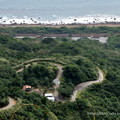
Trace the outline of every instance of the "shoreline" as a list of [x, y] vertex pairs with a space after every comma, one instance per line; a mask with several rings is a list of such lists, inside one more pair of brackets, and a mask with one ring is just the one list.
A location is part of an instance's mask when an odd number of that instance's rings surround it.
[[0, 28], [10, 27], [14, 27], [12, 28], [17, 27], [46, 27], [57, 28], [66, 27], [70, 28], [79, 27], [102, 27], [100, 26], [109, 27], [120, 27], [120, 23], [97, 23], [93, 24], [64, 24], [58, 25], [48, 24], [44, 25], [38, 24], [0, 24]]

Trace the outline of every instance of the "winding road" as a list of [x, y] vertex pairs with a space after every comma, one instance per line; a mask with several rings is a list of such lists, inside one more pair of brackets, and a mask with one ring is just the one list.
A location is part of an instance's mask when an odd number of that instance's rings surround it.
[[[76, 86], [75, 87], [72, 95], [71, 96], [70, 102], [71, 101], [75, 101], [77, 97], [77, 93], [80, 91], [81, 91], [91, 85], [95, 83], [98, 83], [103, 81], [104, 80], [104, 76], [102, 71], [99, 69], [98, 68], [98, 73], [99, 75], [97, 80], [96, 81], [94, 80], [95, 81], [90, 81], [79, 84]], [[62, 101], [59, 97], [58, 90], [57, 89], [59, 88], [60, 84], [60, 78], [62, 77], [63, 69], [62, 70], [63, 66], [59, 64], [53, 64], [55, 67], [56, 65], [59, 70], [57, 75], [53, 82], [55, 83], [54, 89], [55, 87], [54, 96], [55, 97], [57, 101]]]
[[[98, 73], [99, 75], [97, 80], [95, 81], [96, 80], [81, 83], [76, 86], [75, 87], [72, 95], [71, 96], [70, 101], [75, 101], [77, 97], [77, 94], [78, 92], [83, 90], [89, 86], [95, 83], [98, 83], [103, 81], [104, 80], [104, 76], [102, 71], [99, 69], [98, 68]], [[59, 98], [58, 90], [57, 90], [60, 86], [60, 78], [62, 77], [63, 69], [63, 65], [56, 63], [50, 62], [50, 63], [58, 68], [58, 72], [56, 77], [53, 81], [53, 83], [55, 83], [54, 89], [55, 89], [54, 93], [54, 97], [55, 97], [57, 101], [61, 101], [63, 100]], [[17, 70], [17, 72], [22, 72], [23, 70], [23, 68], [19, 68], [21, 69]], [[29, 63], [25, 66], [27, 67], [31, 64]], [[33, 61], [31, 60], [32, 63], [34, 63], [34, 59]]]
[[54, 90], [55, 88], [54, 95], [55, 98], [58, 102], [59, 98], [59, 94], [57, 89], [60, 87], [60, 79], [62, 76], [63, 71], [62, 67], [63, 69], [62, 65], [58, 64], [52, 64], [58, 68], [58, 72], [56, 77], [53, 81], [54, 84], [55, 82]]
[[103, 81], [104, 80], [104, 76], [102, 71], [99, 69], [98, 70], [99, 76], [97, 80], [96, 81], [92, 81], [84, 82], [76, 86], [75, 87], [73, 93], [71, 97], [71, 101], [75, 101], [77, 97], [77, 93], [80, 91], [81, 91], [91, 85], [95, 83], [98, 83]]
[[2, 108], [0, 108], [0, 112], [2, 110], [4, 110], [8, 109], [12, 107], [16, 104], [16, 100], [10, 97], [8, 97], [9, 101], [9, 104], [6, 106]]
[[[97, 80], [95, 81], [90, 81], [81, 83], [76, 86], [75, 87], [72, 95], [71, 96], [70, 101], [74, 101], [73, 102], [76, 100], [77, 96], [77, 94], [78, 92], [83, 90], [93, 84], [96, 83], [102, 82], [104, 80], [104, 76], [102, 71], [99, 69], [98, 70], [99, 75]], [[63, 65], [56, 63], [50, 62], [50, 63], [58, 68], [58, 72], [55, 79], [54, 78], [53, 83], [55, 83], [54, 89], [55, 89], [54, 93], [54, 97], [55, 97], [57, 101], [63, 101], [63, 100], [59, 98], [58, 89], [60, 86], [60, 80], [62, 76], [63, 72]], [[0, 108], [0, 112], [2, 110], [5, 110], [10, 108], [14, 106], [15, 105], [17, 101], [14, 99], [10, 97], [8, 97], [9, 101], [9, 104], [6, 106], [2, 108]], [[20, 69], [16, 71], [18, 73], [23, 71], [25, 69], [21, 68]], [[29, 63], [25, 66], [27, 67], [31, 64]], [[34, 63], [34, 61], [31, 62]]]

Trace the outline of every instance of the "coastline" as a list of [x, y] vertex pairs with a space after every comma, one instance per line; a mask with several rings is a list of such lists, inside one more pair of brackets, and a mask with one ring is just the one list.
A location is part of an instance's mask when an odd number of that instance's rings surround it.
[[17, 27], [46, 27], [57, 28], [66, 27], [70, 28], [79, 27], [102, 27], [100, 26], [109, 27], [120, 27], [120, 23], [97, 23], [93, 24], [63, 24], [59, 25], [47, 24], [43, 25], [39, 24], [0, 24], [0, 28], [10, 27], [14, 27], [12, 28]]

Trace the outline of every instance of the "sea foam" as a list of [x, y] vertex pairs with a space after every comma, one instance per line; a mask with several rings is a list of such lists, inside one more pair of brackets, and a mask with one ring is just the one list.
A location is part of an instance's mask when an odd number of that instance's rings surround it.
[[103, 15], [89, 16], [91, 15], [76, 17], [70, 17], [64, 18], [60, 17], [56, 17], [56, 15], [52, 15], [55, 17], [51, 20], [46, 20], [41, 18], [41, 20], [39, 17], [37, 18], [32, 17], [30, 18], [26, 16], [25, 16], [22, 18], [18, 18], [14, 16], [10, 18], [8, 17], [0, 17], [0, 24], [40, 24], [49, 25], [47, 24], [55, 25], [70, 24], [90, 24], [105, 23], [120, 23], [120, 17], [118, 16], [114, 16], [110, 15], [112, 16]]

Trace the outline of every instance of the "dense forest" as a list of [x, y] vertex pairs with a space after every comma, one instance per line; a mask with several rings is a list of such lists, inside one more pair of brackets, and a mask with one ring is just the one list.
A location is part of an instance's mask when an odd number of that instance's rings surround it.
[[[63, 27], [61, 28], [0, 28], [0, 89], [0, 108], [4, 107], [9, 104], [9, 97], [16, 100], [16, 105], [6, 110], [0, 110], [0, 119], [3, 120], [119, 120], [120, 118], [120, 65], [120, 28], [100, 27], [86, 28], [88, 27], [69, 28]], [[109, 37], [107, 43], [100, 43], [99, 41], [91, 40], [87, 38], [82, 38], [76, 41], [69, 38], [26, 38], [18, 39], [12, 37], [16, 34], [36, 34], [41, 35], [48, 34], [52, 34], [54, 33], [61, 34], [65, 33], [70, 34], [78, 33], [82, 34], [87, 33], [105, 33]], [[53, 65], [55, 63], [63, 65], [63, 72], [62, 76], [60, 80], [61, 82], [59, 89], [58, 87], [59, 96], [65, 99], [65, 101], [59, 101], [53, 102], [49, 100], [45, 97], [35, 92], [29, 93], [21, 89], [25, 85], [29, 85], [35, 88], [39, 88], [43, 93], [50, 92], [54, 92], [54, 85], [53, 81], [57, 75], [58, 69], [57, 67]], [[81, 83], [98, 79], [98, 71], [97, 67], [103, 71], [105, 79], [102, 83], [97, 83], [90, 86], [82, 91], [78, 93], [76, 101], [72, 102], [69, 100], [75, 86]], [[40, 58], [40, 61], [31, 62], [31, 60]], [[22, 72], [16, 72], [20, 70]]]

